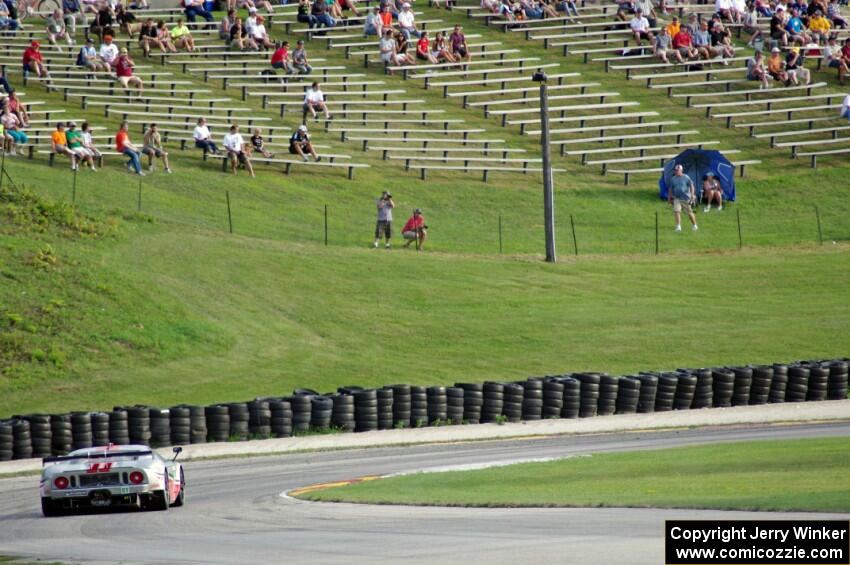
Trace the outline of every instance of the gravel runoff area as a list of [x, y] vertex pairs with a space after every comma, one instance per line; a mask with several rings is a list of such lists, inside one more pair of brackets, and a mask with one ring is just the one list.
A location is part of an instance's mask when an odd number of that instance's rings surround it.
[[[413, 444], [483, 440], [529, 436], [611, 433], [629, 431], [745, 424], [850, 420], [850, 400], [775, 404], [640, 414], [630, 414], [579, 419], [555, 419], [506, 424], [484, 424], [385, 430], [372, 432], [313, 435], [274, 439], [185, 445], [181, 460], [248, 455], [276, 454], [309, 450], [345, 449]], [[11, 474], [41, 469], [41, 458], [0, 462], [0, 475]], [[169, 447], [157, 450], [166, 457], [172, 452]]]

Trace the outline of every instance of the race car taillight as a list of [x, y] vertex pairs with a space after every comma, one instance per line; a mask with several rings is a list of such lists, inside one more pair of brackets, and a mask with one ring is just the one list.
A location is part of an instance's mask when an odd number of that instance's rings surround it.
[[144, 474], [138, 471], [130, 472], [129, 479], [132, 484], [141, 484], [144, 480]]
[[58, 489], [62, 490], [67, 488], [69, 485], [69, 479], [63, 476], [59, 476], [54, 479], [54, 486]]

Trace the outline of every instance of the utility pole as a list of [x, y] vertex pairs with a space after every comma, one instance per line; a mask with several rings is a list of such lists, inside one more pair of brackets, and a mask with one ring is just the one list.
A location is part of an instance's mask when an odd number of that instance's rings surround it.
[[546, 262], [556, 263], [553, 181], [553, 175], [551, 161], [549, 120], [548, 111], [548, 102], [547, 75], [541, 71], [533, 74], [533, 80], [540, 83], [541, 140], [544, 196], [544, 222], [545, 234]]

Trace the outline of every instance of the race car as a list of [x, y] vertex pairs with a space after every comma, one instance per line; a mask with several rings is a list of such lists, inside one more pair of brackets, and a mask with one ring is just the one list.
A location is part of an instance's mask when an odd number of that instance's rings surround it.
[[99, 508], [121, 506], [132, 506], [145, 510], [166, 510], [171, 506], [183, 506], [185, 498], [185, 477], [183, 467], [176, 459], [182, 451], [181, 447], [173, 448], [174, 458], [166, 460], [148, 446], [140, 445], [108, 446], [78, 449], [67, 455], [44, 458], [40, 487], [42, 511], [46, 518], [79, 508]]

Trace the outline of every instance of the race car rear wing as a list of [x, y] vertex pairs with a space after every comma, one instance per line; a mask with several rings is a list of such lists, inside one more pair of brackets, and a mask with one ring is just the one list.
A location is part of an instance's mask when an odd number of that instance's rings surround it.
[[122, 451], [115, 450], [111, 452], [107, 451], [88, 454], [44, 457], [42, 460], [42, 464], [79, 460], [94, 459], [121, 458], [150, 456], [154, 453], [150, 450]]

